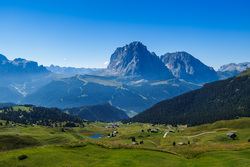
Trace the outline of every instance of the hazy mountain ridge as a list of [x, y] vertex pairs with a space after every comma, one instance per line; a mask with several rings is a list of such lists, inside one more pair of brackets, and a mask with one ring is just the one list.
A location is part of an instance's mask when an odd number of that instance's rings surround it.
[[63, 67], [52, 65], [48, 66], [50, 67], [46, 67], [47, 69], [48, 70], [54, 73], [68, 76], [73, 75], [79, 74], [81, 75], [94, 73], [104, 70], [101, 68], [83, 68], [67, 67]]
[[250, 68], [250, 62], [244, 62], [242, 63], [237, 63], [239, 64], [233, 63], [232, 63], [221, 66], [219, 70], [218, 71], [226, 72], [227, 71], [234, 71], [243, 72], [246, 68]]
[[43, 66], [42, 65], [38, 66], [38, 63], [33, 61], [29, 61], [25, 59], [19, 58], [17, 58], [12, 61], [7, 59], [4, 55], [0, 54], [0, 73], [3, 75], [13, 74], [17, 74], [24, 73], [22, 74], [40, 73], [49, 73], [49, 71]]
[[16, 104], [12, 103], [0, 103], [0, 108], [6, 107], [17, 106]]
[[151, 82], [141, 83], [130, 85], [125, 84], [121, 80], [114, 77], [105, 77], [86, 75], [79, 75], [69, 78], [59, 79], [50, 83], [51, 84], [46, 85], [34, 93], [29, 95], [22, 100], [21, 103], [31, 103], [35, 105], [41, 106], [52, 107], [67, 108], [85, 106], [92, 105], [96, 105], [105, 102], [125, 110], [127, 114], [132, 114], [134, 112], [138, 113], [150, 107], [155, 103], [161, 100], [171, 98], [175, 96], [191, 90], [199, 88], [199, 86], [183, 82], [175, 79], [167, 81], [159, 82]]
[[3, 102], [12, 102], [17, 103], [22, 97], [27, 95], [28, 94], [33, 92], [42, 86], [48, 83], [55, 78], [44, 66], [38, 66], [38, 63], [33, 61], [29, 61], [25, 59], [17, 58], [12, 61], [13, 60], [8, 60], [4, 55], [0, 54], [0, 74], [1, 86], [0, 84], [1, 90], [0, 101]]
[[63, 110], [65, 111], [65, 112], [75, 116], [79, 116], [80, 118], [85, 119], [91, 121], [95, 121], [97, 120], [107, 122], [114, 122], [119, 121], [122, 119], [124, 119], [129, 118], [125, 112], [114, 107], [107, 103], [105, 103], [101, 104], [92, 106], [86, 106], [76, 107]]

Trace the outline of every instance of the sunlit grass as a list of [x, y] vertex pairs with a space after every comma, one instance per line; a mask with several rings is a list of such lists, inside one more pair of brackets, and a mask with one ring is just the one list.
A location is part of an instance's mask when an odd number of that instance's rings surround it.
[[[247, 139], [250, 139], [250, 129], [248, 125], [250, 118], [236, 119], [238, 120], [220, 121], [212, 124], [208, 124], [194, 127], [177, 127], [158, 125], [135, 123], [127, 125], [120, 123], [120, 128], [104, 128], [109, 124], [100, 122], [86, 124], [84, 128], [80, 127], [70, 128], [64, 128], [65, 133], [61, 131], [63, 127], [52, 128], [50, 127], [25, 125], [13, 127], [7, 126], [0, 126], [0, 136], [2, 140], [1, 146], [5, 146], [0, 149], [5, 152], [0, 153], [0, 166], [80, 166], [154, 166], [156, 161], [163, 166], [196, 166], [202, 164], [202, 166], [211, 166], [207, 162], [213, 162], [214, 166], [230, 166], [230, 163], [239, 164], [246, 167], [249, 162], [250, 144]], [[233, 132], [237, 134], [235, 141], [225, 135], [229, 132]], [[89, 136], [98, 134], [105, 134], [101, 139], [91, 139]], [[136, 142], [144, 141], [143, 144], [132, 146], [132, 141], [131, 137], [135, 137]], [[27, 154], [28, 158], [21, 161], [16, 158], [22, 154]], [[115, 137], [110, 138], [106, 137], [114, 131], [118, 131]], [[158, 129], [158, 133], [152, 133], [147, 131], [147, 129]], [[169, 132], [164, 139], [163, 134], [171, 129], [175, 130], [175, 133]], [[190, 144], [183, 146], [178, 146], [178, 142], [183, 142], [188, 143], [189, 140]], [[211, 131], [215, 133], [202, 134], [205, 132], [212, 132]], [[18, 150], [7, 151], [5, 150], [18, 149]], [[4, 143], [8, 139], [9, 143]], [[45, 165], [45, 161], [50, 163]], [[172, 145], [175, 141], [175, 146]], [[222, 158], [217, 158], [221, 155]]]

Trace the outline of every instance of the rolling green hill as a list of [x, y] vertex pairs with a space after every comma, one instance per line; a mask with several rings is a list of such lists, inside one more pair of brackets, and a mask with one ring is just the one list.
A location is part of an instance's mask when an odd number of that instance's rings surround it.
[[206, 84], [200, 89], [192, 91], [171, 99], [160, 102], [155, 105], [151, 108], [141, 113], [130, 119], [122, 121], [125, 122], [141, 122], [162, 123], [175, 125], [178, 124], [199, 125], [201, 124], [214, 122], [218, 120], [225, 120], [232, 119], [238, 117], [250, 116], [250, 69], [248, 69], [237, 76], [230, 78], [226, 80]]

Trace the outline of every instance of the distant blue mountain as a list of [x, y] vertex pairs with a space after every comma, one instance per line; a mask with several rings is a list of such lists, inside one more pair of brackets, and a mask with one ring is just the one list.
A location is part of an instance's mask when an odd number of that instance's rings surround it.
[[225, 65], [221, 66], [219, 70], [217, 71], [218, 75], [220, 78], [221, 79], [226, 79], [230, 77], [232, 77], [236, 75], [237, 75], [242, 72], [248, 68], [250, 68], [250, 62], [243, 62], [245, 63], [240, 63], [238, 64], [232, 63]]
[[87, 74], [91, 74], [96, 73], [103, 70], [104, 69], [98, 68], [83, 68], [67, 67], [63, 67], [52, 65], [48, 67], [46, 67], [47, 69], [48, 70], [54, 73], [66, 76], [74, 75], [78, 74], [82, 75]]
[[38, 66], [38, 63], [33, 61], [28, 61], [24, 59], [19, 58], [15, 59], [12, 61], [7, 59], [4, 55], [0, 54], [0, 74], [3, 75], [20, 74], [29, 74], [36, 73], [34, 74], [41, 73], [49, 73], [49, 71], [43, 66]]
[[38, 63], [33, 61], [29, 61], [21, 58], [17, 58], [13, 60], [8, 60], [4, 55], [0, 54], [0, 91], [1, 89], [0, 98], [0, 102], [12, 102], [16, 103], [24, 96], [34, 91], [53, 80], [55, 77], [43, 66], [38, 66]]

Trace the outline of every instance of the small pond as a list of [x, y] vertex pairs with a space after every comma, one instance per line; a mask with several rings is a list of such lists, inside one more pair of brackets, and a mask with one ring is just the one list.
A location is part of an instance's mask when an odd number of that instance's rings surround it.
[[97, 139], [103, 136], [103, 134], [99, 135], [88, 136], [95, 139]]

